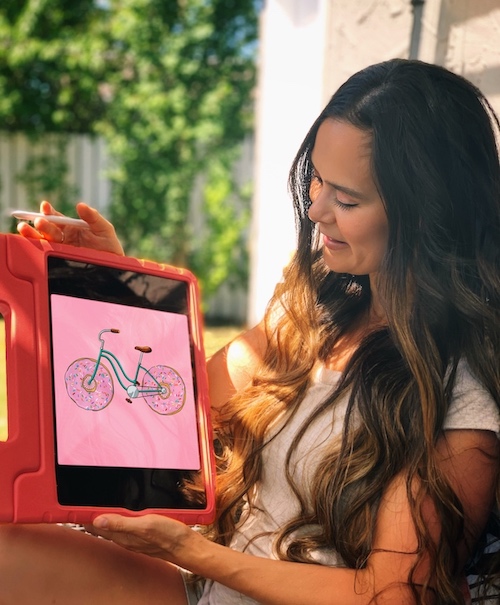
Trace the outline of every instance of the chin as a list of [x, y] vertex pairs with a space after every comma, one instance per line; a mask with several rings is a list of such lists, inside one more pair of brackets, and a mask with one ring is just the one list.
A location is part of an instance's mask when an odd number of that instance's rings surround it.
[[345, 273], [354, 274], [351, 267], [350, 269], [346, 263], [339, 262], [339, 259], [333, 258], [329, 253], [324, 251], [323, 254], [323, 260], [327, 268], [331, 271], [338, 273]]

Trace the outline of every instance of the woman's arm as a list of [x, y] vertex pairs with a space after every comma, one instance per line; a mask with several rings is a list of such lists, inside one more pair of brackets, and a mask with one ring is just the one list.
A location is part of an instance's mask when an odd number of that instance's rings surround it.
[[[465, 528], [465, 538], [456, 546], [460, 570], [464, 566], [470, 556], [476, 542], [483, 530], [493, 506], [498, 478], [498, 468], [500, 448], [498, 440], [494, 432], [479, 430], [451, 430], [445, 432], [437, 444], [438, 465], [463, 505]], [[385, 492], [379, 511], [373, 545], [374, 553], [370, 556], [369, 567], [372, 571], [374, 593], [396, 581], [404, 581], [415, 562], [414, 552], [417, 548], [417, 539], [406, 491], [406, 484], [403, 477], [397, 477]], [[424, 522], [432, 537], [437, 541], [441, 528], [441, 524], [433, 504], [428, 500], [423, 505]], [[422, 583], [429, 574], [429, 560], [425, 556], [415, 571], [414, 579], [415, 583]], [[407, 603], [414, 603], [411, 599]]]
[[[414, 605], [413, 595], [407, 584], [409, 571], [416, 561], [417, 538], [409, 505], [404, 477], [398, 476], [389, 485], [381, 501], [374, 537], [373, 552], [364, 569], [356, 570], [270, 560], [233, 551], [226, 547], [212, 543], [179, 522], [153, 515], [133, 519], [112, 515], [105, 515], [95, 519], [95, 527], [100, 534], [127, 548], [171, 561], [200, 575], [212, 579], [267, 605], [310, 605], [369, 605], [376, 594], [378, 605]], [[438, 445], [439, 462], [463, 504], [468, 532], [473, 540], [478, 535], [485, 523], [493, 501], [497, 477], [499, 446], [495, 435], [487, 431], [456, 430], [447, 432]], [[428, 501], [424, 511], [425, 521], [434, 536], [439, 536], [440, 523], [433, 506]], [[421, 581], [429, 574], [429, 562], [425, 557], [416, 572], [415, 582]], [[457, 545], [462, 563], [467, 559], [467, 544]]]
[[[123, 248], [117, 237], [113, 225], [102, 216], [98, 211], [84, 203], [80, 203], [75, 206], [79, 217], [88, 223], [89, 229], [67, 225], [63, 227], [50, 222], [42, 218], [37, 218], [32, 226], [25, 222], [19, 222], [18, 227], [19, 233], [26, 237], [37, 239], [44, 239], [57, 243], [63, 243], [123, 255]], [[61, 215], [47, 201], [43, 201], [40, 206], [40, 213], [48, 215]]]

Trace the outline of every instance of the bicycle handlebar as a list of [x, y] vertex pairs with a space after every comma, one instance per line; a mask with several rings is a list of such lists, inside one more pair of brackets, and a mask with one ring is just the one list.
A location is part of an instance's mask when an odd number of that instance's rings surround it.
[[98, 337], [101, 343], [101, 350], [104, 346], [104, 339], [102, 338], [102, 334], [106, 332], [116, 333], [120, 333], [120, 330], [115, 328], [110, 328], [112, 329], [104, 329], [99, 332]]

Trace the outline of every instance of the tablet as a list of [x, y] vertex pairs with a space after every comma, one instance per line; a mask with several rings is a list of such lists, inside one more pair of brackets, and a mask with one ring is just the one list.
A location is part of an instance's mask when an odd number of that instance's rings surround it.
[[[2, 311], [6, 320], [8, 439], [0, 445], [3, 469], [8, 468], [9, 485], [0, 485], [0, 518], [13, 521], [89, 522], [100, 512], [118, 512], [131, 515], [158, 512], [193, 524], [210, 522], [214, 515], [214, 468], [206, 372], [202, 340], [202, 323], [197, 282], [192, 274], [182, 269], [94, 251], [26, 239], [16, 235], [0, 235], [0, 244], [5, 253], [0, 261]], [[30, 419], [26, 407], [26, 392], [30, 401]], [[34, 345], [30, 353], [26, 346], [29, 340]]]

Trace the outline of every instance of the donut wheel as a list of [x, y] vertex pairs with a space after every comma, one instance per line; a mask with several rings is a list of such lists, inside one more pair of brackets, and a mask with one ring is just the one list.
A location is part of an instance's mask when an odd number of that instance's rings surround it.
[[151, 409], [155, 412], [162, 415], [171, 415], [180, 412], [184, 405], [186, 397], [186, 391], [184, 381], [174, 368], [163, 365], [157, 365], [149, 369], [144, 376], [142, 386], [150, 389], [159, 386], [161, 387], [161, 392], [144, 395], [144, 398]]
[[68, 395], [75, 402], [77, 406], [85, 410], [94, 411], [99, 411], [108, 406], [112, 399], [114, 394], [114, 387], [112, 378], [110, 372], [104, 365], [100, 363], [94, 378], [91, 383], [89, 381], [94, 371], [97, 361], [89, 358], [81, 358], [74, 361], [68, 368], [65, 373], [65, 384]]

